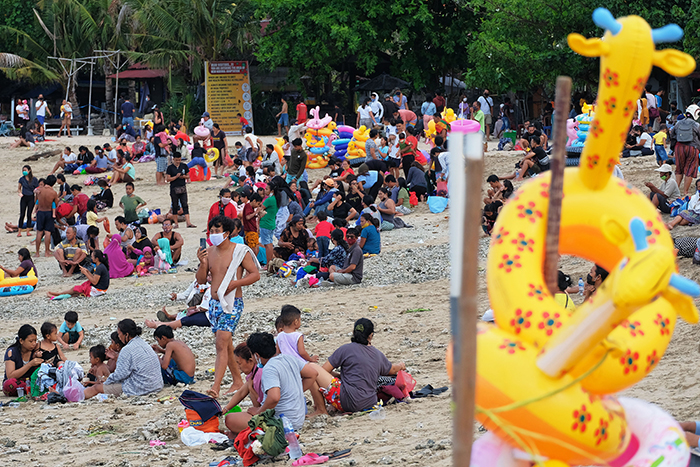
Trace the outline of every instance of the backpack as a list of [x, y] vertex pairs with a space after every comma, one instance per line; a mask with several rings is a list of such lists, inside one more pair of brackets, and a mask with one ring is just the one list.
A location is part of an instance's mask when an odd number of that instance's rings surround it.
[[693, 131], [695, 122], [690, 119], [684, 119], [677, 123], [675, 127], [676, 131], [676, 138], [677, 142], [684, 143], [688, 143], [693, 141]]

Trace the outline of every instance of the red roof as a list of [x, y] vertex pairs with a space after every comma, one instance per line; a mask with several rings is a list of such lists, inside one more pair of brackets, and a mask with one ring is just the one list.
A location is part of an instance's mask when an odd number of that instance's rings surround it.
[[[144, 64], [135, 64], [130, 67], [126, 70], [119, 73], [119, 78], [126, 79], [142, 79], [157, 78], [165, 76], [168, 73], [167, 70], [157, 69], [156, 70], [150, 69]], [[106, 77], [109, 78], [115, 78], [117, 77], [116, 73]]]

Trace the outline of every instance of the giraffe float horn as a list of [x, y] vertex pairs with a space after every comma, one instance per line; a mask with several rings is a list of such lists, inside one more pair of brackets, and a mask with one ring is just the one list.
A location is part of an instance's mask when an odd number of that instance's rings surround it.
[[597, 8], [593, 13], [593, 21], [597, 26], [610, 31], [613, 35], [617, 35], [620, 31], [622, 29], [622, 25], [616, 20], [609, 10], [602, 8]]
[[676, 24], [670, 24], [660, 28], [652, 30], [652, 39], [655, 44], [664, 43], [669, 43], [678, 41], [683, 38], [684, 33], [682, 29]]

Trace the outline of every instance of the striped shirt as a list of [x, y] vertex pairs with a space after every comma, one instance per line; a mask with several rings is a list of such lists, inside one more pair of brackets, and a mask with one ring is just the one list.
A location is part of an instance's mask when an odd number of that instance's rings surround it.
[[159, 358], [153, 349], [144, 341], [140, 337], [136, 336], [128, 342], [119, 354], [115, 371], [105, 381], [105, 385], [121, 383], [123, 393], [130, 396], [143, 395], [159, 391], [163, 388], [163, 382]]

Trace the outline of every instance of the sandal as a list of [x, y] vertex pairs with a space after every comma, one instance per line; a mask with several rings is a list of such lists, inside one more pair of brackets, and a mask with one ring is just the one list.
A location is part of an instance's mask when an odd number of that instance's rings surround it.
[[339, 459], [349, 457], [351, 452], [351, 449], [343, 449], [345, 450], [341, 450], [335, 451], [331, 453], [323, 453], [322, 456], [326, 456], [330, 459]]
[[234, 445], [234, 440], [230, 439], [229, 439], [219, 443], [215, 443], [210, 446], [211, 449], [217, 451], [222, 451], [233, 447]]
[[299, 466], [313, 465], [322, 464], [328, 461], [329, 457], [324, 455], [320, 456], [314, 453], [310, 453], [301, 457], [293, 462], [292, 465], [296, 467]]
[[160, 310], [157, 313], [157, 317], [159, 321], [163, 323], [168, 322], [172, 322], [173, 320], [169, 318], [168, 317], [165, 313], [164, 311]]

